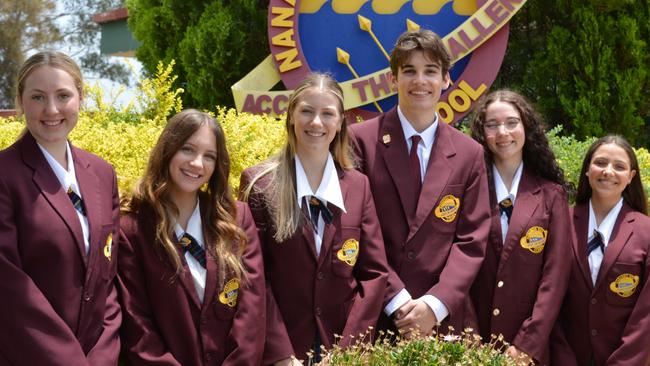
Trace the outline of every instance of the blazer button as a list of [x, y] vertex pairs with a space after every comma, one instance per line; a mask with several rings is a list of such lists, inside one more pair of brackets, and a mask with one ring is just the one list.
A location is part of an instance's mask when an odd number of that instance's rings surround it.
[[322, 314], [322, 310], [321, 307], [316, 307], [315, 310], [317, 316], [319, 316]]
[[407, 254], [407, 259], [412, 260], [416, 259], [415, 258], [415, 253], [413, 251], [409, 251]]
[[499, 288], [503, 287], [504, 283], [503, 281], [498, 281], [497, 286]]
[[592, 329], [591, 331], [591, 335], [593, 336], [597, 336], [598, 335], [598, 331], [596, 329]]
[[92, 295], [88, 293], [84, 293], [84, 298], [83, 296], [84, 301], [88, 302], [89, 301], [92, 299]]
[[319, 280], [323, 280], [325, 276], [323, 272], [319, 271], [317, 274], [317, 279]]
[[211, 361], [212, 357], [212, 353], [207, 352], [205, 357], [206, 359], [206, 361]]
[[590, 302], [591, 302], [592, 306], [593, 305], [597, 304], [597, 299], [593, 298], [592, 298]]
[[498, 316], [500, 314], [500, 310], [497, 308], [496, 307], [493, 311], [493, 315], [496, 316]]

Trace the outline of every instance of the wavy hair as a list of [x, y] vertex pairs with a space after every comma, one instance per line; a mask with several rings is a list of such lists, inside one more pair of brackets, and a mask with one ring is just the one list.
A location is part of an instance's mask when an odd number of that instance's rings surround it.
[[206, 232], [206, 250], [217, 263], [219, 285], [223, 286], [226, 276], [233, 275], [239, 279], [245, 279], [246, 272], [242, 263], [242, 255], [247, 241], [245, 234], [236, 222], [236, 205], [228, 181], [230, 170], [230, 162], [223, 131], [215, 119], [206, 113], [189, 108], [171, 117], [150, 154], [149, 160], [144, 176], [137, 184], [131, 196], [122, 200], [121, 209], [123, 213], [136, 213], [143, 208], [150, 208], [153, 212], [156, 224], [156, 240], [153, 245], [161, 246], [176, 273], [180, 274], [184, 268], [176, 247], [174, 237], [174, 229], [179, 210], [172, 200], [170, 193], [172, 183], [169, 170], [170, 162], [174, 156], [191, 136], [204, 125], [208, 125], [215, 136], [217, 156], [215, 170], [203, 189], [199, 193], [201, 204], [201, 216], [203, 227]]
[[296, 176], [294, 159], [296, 152], [297, 140], [295, 132], [294, 112], [305, 91], [314, 88], [331, 93], [338, 101], [338, 109], [342, 119], [341, 128], [330, 144], [329, 149], [334, 161], [343, 169], [349, 170], [356, 168], [350, 145], [344, 106], [343, 91], [336, 81], [331, 75], [323, 73], [310, 73], [295, 89], [289, 100], [285, 126], [287, 135], [287, 142], [278, 154], [263, 162], [248, 186], [243, 191], [243, 199], [248, 200], [255, 183], [263, 176], [269, 175], [269, 184], [259, 188], [260, 191], [254, 193], [261, 193], [269, 209], [275, 230], [274, 239], [279, 242], [283, 241], [291, 237], [297, 230], [300, 224], [301, 213], [298, 206], [296, 188]]
[[[522, 157], [525, 167], [539, 176], [563, 186], [567, 192], [571, 192], [573, 187], [565, 180], [563, 171], [558, 164], [545, 133], [545, 124], [540, 115], [536, 112], [531, 104], [525, 97], [518, 93], [507, 89], [501, 89], [490, 93], [481, 99], [470, 124], [470, 129], [472, 137], [483, 146], [486, 164], [489, 168], [494, 163], [494, 157], [486, 142], [484, 127], [487, 108], [493, 103], [498, 101], [507, 103], [514, 107], [518, 112], [525, 131], [525, 140], [522, 152]], [[487, 169], [490, 179], [492, 174], [492, 169]], [[492, 184], [493, 178], [488, 181]]]
[[589, 169], [593, 156], [599, 147], [606, 144], [614, 144], [622, 148], [626, 153], [630, 161], [630, 169], [637, 171], [632, 180], [623, 191], [622, 195], [625, 201], [635, 210], [647, 215], [647, 201], [640, 174], [639, 164], [635, 152], [629, 143], [624, 137], [617, 135], [607, 135], [597, 140], [589, 147], [582, 164], [576, 196], [576, 204], [583, 204], [588, 202], [592, 195], [592, 189], [587, 178], [586, 174]]
[[394, 76], [397, 76], [399, 70], [410, 58], [413, 53], [417, 51], [422, 51], [429, 60], [439, 62], [443, 76], [451, 69], [451, 57], [440, 36], [428, 29], [421, 29], [417, 31], [409, 31], [402, 33], [396, 42], [390, 56], [390, 67]]

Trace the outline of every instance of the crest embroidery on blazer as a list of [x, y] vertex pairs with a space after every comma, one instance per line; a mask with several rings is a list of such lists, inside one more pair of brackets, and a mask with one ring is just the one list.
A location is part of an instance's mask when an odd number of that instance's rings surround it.
[[351, 238], [346, 240], [343, 244], [342, 248], [337, 252], [337, 258], [351, 266], [354, 266], [357, 260], [359, 252], [359, 242], [355, 239]]
[[236, 306], [238, 298], [239, 284], [239, 279], [233, 278], [227, 282], [224, 286], [223, 291], [219, 295], [219, 301], [223, 304], [227, 305], [232, 308]]
[[547, 230], [539, 226], [534, 226], [529, 228], [525, 236], [520, 239], [520, 244], [522, 248], [527, 249], [533, 253], [537, 254], [541, 253], [544, 248], [546, 242], [547, 234]]
[[444, 222], [449, 223], [455, 220], [460, 207], [460, 199], [452, 195], [445, 195], [441, 200], [439, 204], [434, 211], [435, 216], [443, 220]]
[[618, 276], [614, 282], [610, 283], [610, 290], [620, 296], [625, 298], [631, 296], [635, 291], [639, 283], [639, 276], [634, 275], [627, 273]]

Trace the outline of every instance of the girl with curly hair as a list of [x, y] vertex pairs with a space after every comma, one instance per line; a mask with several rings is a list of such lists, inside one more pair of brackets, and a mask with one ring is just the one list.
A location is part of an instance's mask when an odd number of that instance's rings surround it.
[[529, 102], [518, 93], [508, 90], [498, 90], [487, 95], [479, 105], [471, 124], [472, 136], [484, 146], [485, 159], [488, 170], [492, 219], [486, 257], [471, 291], [471, 296], [477, 313], [480, 334], [485, 341], [491, 341], [491, 336], [503, 335], [503, 340], [510, 344], [506, 352], [525, 361], [547, 364], [549, 357], [549, 337], [560, 308], [567, 284], [570, 265], [570, 219], [567, 198], [567, 186], [544, 132], [544, 124]]

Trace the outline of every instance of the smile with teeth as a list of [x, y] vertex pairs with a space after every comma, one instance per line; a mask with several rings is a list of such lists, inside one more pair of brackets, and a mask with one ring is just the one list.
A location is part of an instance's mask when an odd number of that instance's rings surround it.
[[411, 91], [411, 94], [418, 95], [428, 95], [431, 93], [427, 91]]
[[306, 134], [310, 136], [317, 137], [321, 137], [325, 135], [325, 133], [324, 132], [306, 131], [305, 132]]
[[189, 172], [185, 170], [182, 170], [181, 168], [181, 172], [185, 175], [191, 178], [198, 178], [201, 176], [198, 174], [194, 174]]
[[55, 126], [63, 123], [63, 120], [55, 120], [53, 121], [42, 121], [42, 123], [48, 126]]

